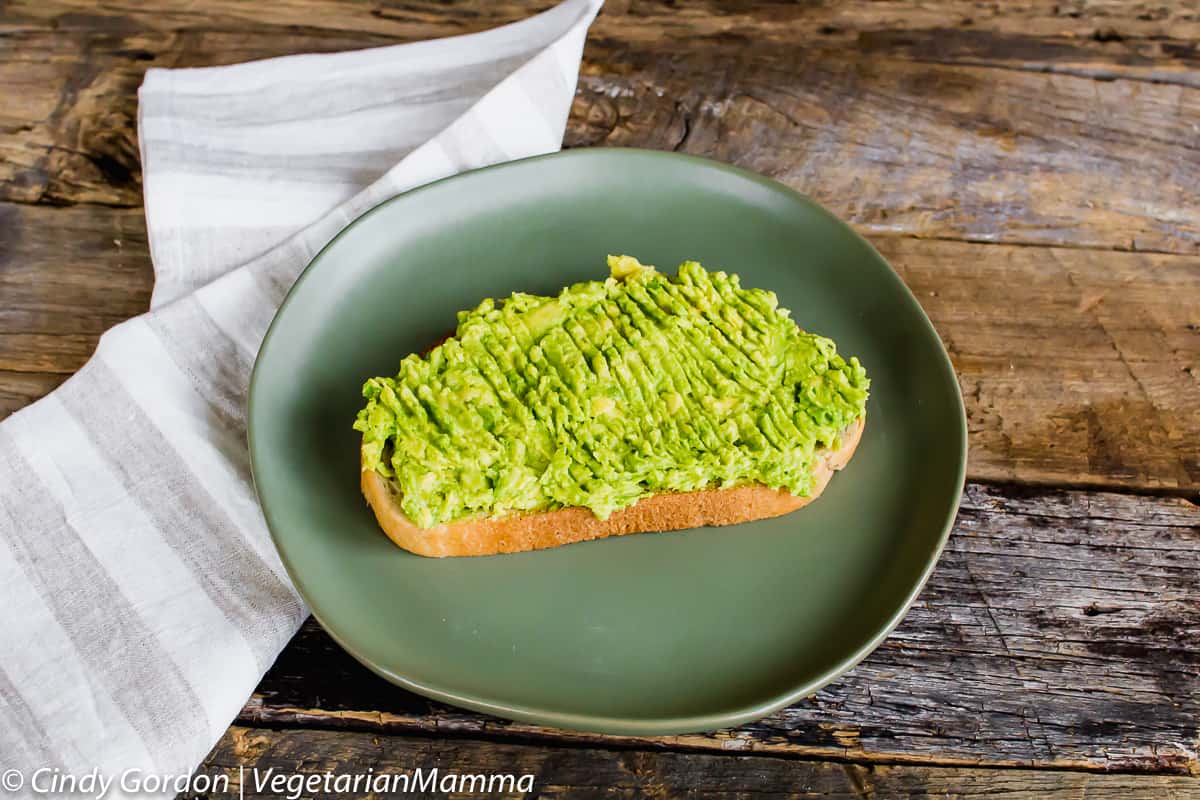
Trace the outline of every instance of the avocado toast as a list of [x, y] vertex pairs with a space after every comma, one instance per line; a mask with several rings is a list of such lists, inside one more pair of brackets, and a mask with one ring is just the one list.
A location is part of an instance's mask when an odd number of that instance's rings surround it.
[[850, 459], [862, 433], [869, 380], [857, 359], [839, 356], [832, 341], [799, 329], [771, 291], [741, 288], [739, 278], [686, 261], [673, 279], [629, 256], [609, 257], [610, 278], [570, 286], [554, 297], [518, 294], [459, 313], [456, 334], [424, 354], [405, 357], [395, 378], [370, 378], [362, 390], [367, 402], [353, 426], [362, 433], [362, 489], [382, 528], [400, 547], [428, 556], [477, 555], [524, 551], [619, 534], [730, 524], [781, 515], [809, 503]]

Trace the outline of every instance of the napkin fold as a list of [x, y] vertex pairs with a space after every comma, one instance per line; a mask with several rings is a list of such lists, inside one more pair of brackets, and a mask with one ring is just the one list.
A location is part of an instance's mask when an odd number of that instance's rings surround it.
[[559, 150], [573, 96], [584, 40], [601, 0], [569, 0], [537, 16], [483, 33], [347, 53], [291, 56], [229, 67], [148, 71], [138, 97], [147, 226], [156, 279], [150, 312], [106, 331], [93, 358], [58, 390], [0, 422], [0, 768], [20, 770], [26, 782], [16, 795], [32, 795], [31, 776], [40, 767], [80, 776], [95, 770], [117, 779], [106, 797], [122, 797], [121, 774], [185, 775], [195, 768], [234, 718], [261, 677], [307, 615], [270, 542], [252, 484], [245, 435], [246, 394], [254, 356], [278, 305], [300, 271], [329, 239], [368, 208], [411, 188], [467, 169]]

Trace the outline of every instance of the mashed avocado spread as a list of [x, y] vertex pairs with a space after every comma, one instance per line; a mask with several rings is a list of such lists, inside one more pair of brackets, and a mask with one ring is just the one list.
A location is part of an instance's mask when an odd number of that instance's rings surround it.
[[502, 301], [486, 299], [476, 309], [459, 313], [456, 335], [424, 355], [408, 355], [395, 378], [370, 378], [362, 389], [367, 402], [353, 426], [363, 434], [363, 464], [395, 482], [404, 513], [423, 528], [467, 517], [581, 505], [603, 518], [649, 494], [756, 483], [802, 495], [810, 493], [815, 450], [839, 447], [839, 433], [864, 414], [869, 380], [856, 358], [839, 357], [832, 341], [797, 328], [771, 291], [741, 288], [738, 277], [685, 261], [674, 280], [629, 256], [609, 257], [610, 278], [572, 285], [555, 297], [517, 293]]

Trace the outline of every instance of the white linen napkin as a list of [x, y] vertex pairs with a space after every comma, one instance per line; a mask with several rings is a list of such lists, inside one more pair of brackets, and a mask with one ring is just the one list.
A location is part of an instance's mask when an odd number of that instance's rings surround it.
[[[602, 0], [570, 0], [536, 17], [480, 34], [340, 54], [294, 56], [228, 67], [149, 71], [141, 89], [139, 123], [147, 223], [156, 279], [151, 311], [107, 331], [89, 363], [55, 392], [0, 423], [0, 769], [17, 769], [25, 780], [17, 795], [32, 795], [32, 774], [41, 767], [80, 777], [94, 770], [117, 779], [131, 768], [159, 775], [186, 775], [200, 763], [307, 614], [273, 549], [252, 487], [245, 437], [245, 403], [250, 370], [262, 337], [282, 297], [311, 257], [346, 224], [381, 201], [420, 184], [464, 170], [559, 149], [574, 91], [586, 31]], [[117, 783], [106, 796], [123, 796]]]

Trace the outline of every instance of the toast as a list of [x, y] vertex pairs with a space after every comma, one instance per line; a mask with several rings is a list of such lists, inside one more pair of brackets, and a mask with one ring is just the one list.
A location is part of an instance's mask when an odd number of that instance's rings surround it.
[[745, 522], [782, 515], [812, 502], [853, 455], [863, 432], [870, 381], [858, 359], [839, 356], [833, 341], [799, 328], [771, 291], [742, 287], [737, 276], [684, 261], [673, 279], [629, 256], [609, 256], [610, 278], [567, 286], [555, 297], [515, 293], [505, 300], [484, 299], [475, 310], [459, 312], [456, 333], [425, 352], [404, 357], [397, 376], [367, 379], [354, 428], [362, 433], [360, 486], [382, 529], [397, 546], [423, 556], [466, 556], [521, 552], [611, 536]]
[[540, 512], [513, 514], [498, 518], [467, 518], [425, 529], [414, 524], [399, 506], [397, 486], [365, 465], [361, 474], [361, 488], [381, 528], [396, 545], [415, 554], [433, 557], [494, 555], [542, 549], [589, 540], [635, 533], [672, 531], [704, 526], [722, 526], [785, 515], [810, 503], [821, 494], [835, 471], [841, 470], [853, 456], [865, 426], [865, 416], [844, 431], [839, 449], [819, 452], [814, 468], [814, 487], [808, 496], [796, 496], [784, 490], [773, 490], [761, 484], [652, 495], [617, 511], [602, 520], [586, 508], [572, 507]]

